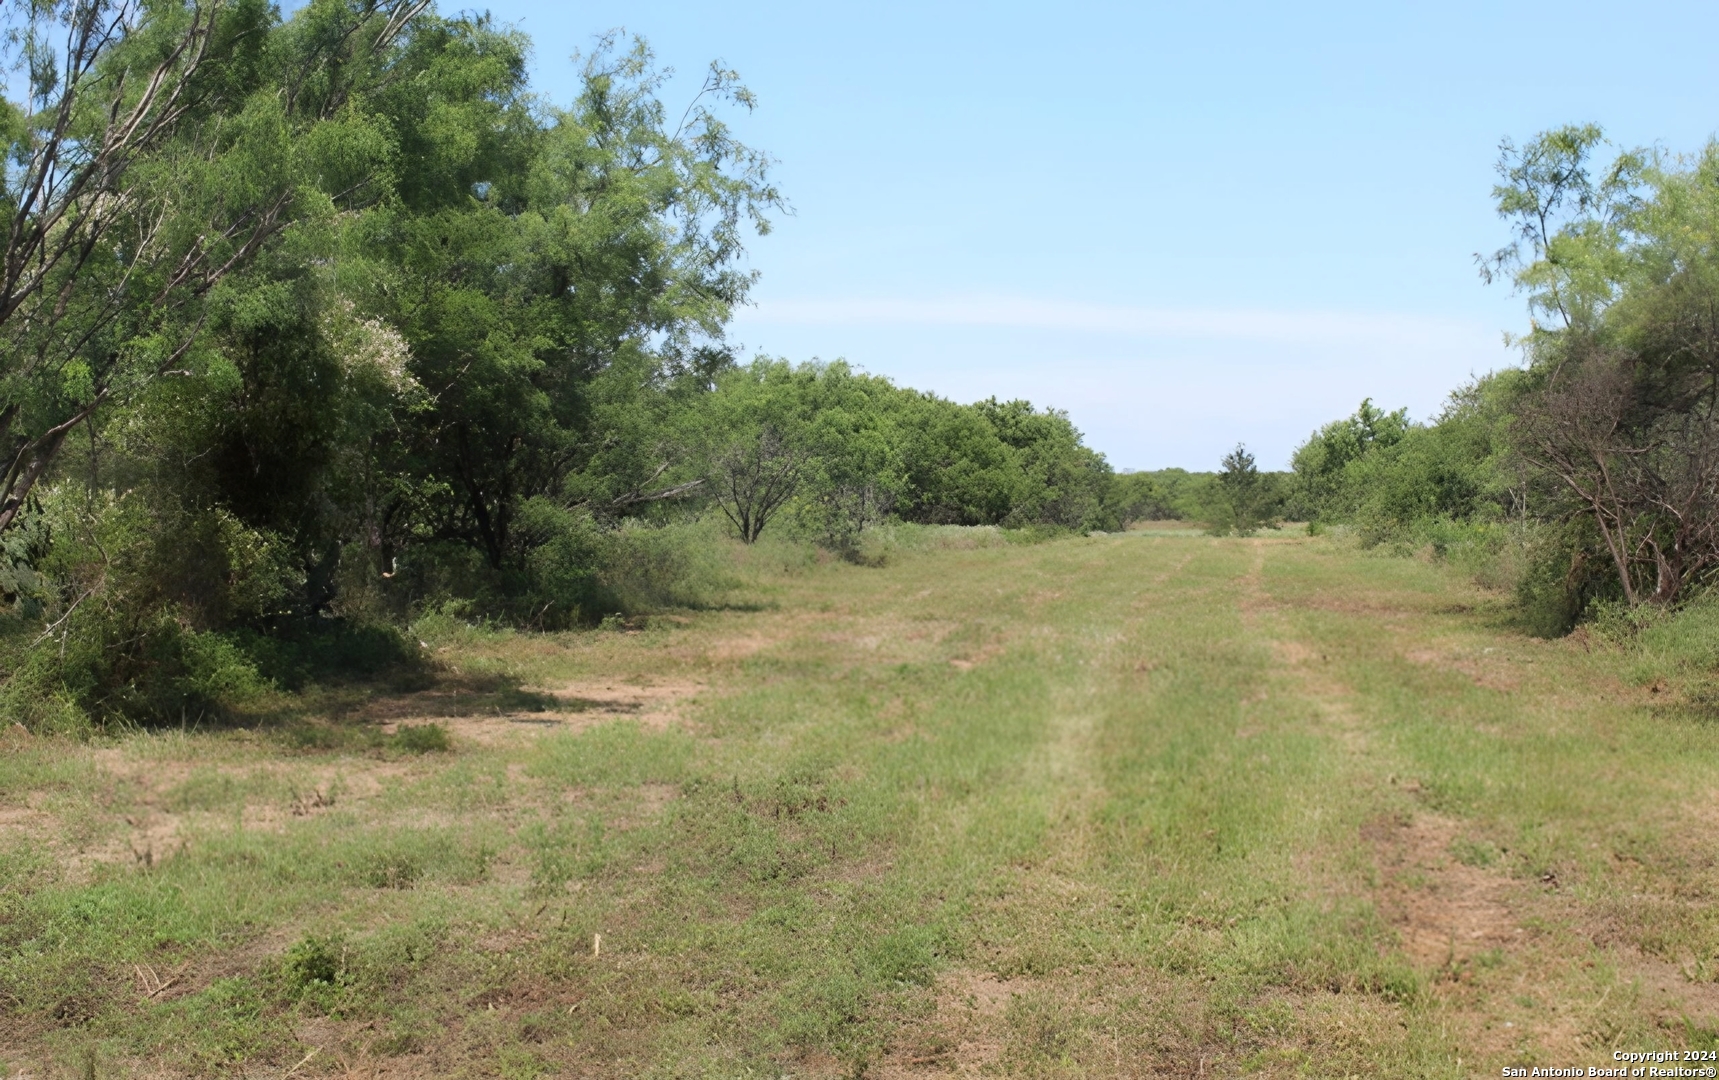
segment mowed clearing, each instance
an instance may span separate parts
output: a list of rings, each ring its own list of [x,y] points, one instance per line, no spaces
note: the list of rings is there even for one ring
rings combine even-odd
[[[1129,535],[907,554],[883,569],[828,563],[765,575],[758,609],[695,613],[641,629],[539,637],[471,632],[437,644],[437,685],[348,703],[328,721],[276,730],[128,735],[85,745],[10,733],[0,749],[0,1076],[495,1076],[1473,1076],[1511,1065],[1607,1065],[1614,1049],[1713,1048],[1719,1023],[1718,726],[1670,689],[1630,684],[1618,651],[1521,635],[1505,604],[1437,565],[1358,553],[1321,539]],[[437,721],[452,746],[420,754],[349,735]]]

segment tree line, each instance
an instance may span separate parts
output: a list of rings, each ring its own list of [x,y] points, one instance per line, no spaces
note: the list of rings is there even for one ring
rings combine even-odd
[[[526,36],[483,17],[439,14],[424,0],[312,0],[286,17],[268,0],[45,0],[5,8],[7,56],[17,74],[0,111],[8,158],[0,271],[0,564],[0,707],[38,727],[103,721],[188,722],[276,686],[410,661],[415,645],[398,627],[432,608],[546,629],[592,622],[626,605],[617,577],[673,581],[720,527],[745,544],[780,530],[852,555],[864,530],[884,520],[1054,530],[1117,527],[1126,515],[1110,468],[1062,413],[1015,400],[961,405],[834,364],[738,359],[724,329],[755,283],[744,244],[786,209],[767,155],[736,138],[728,118],[756,104],[734,71],[713,63],[688,103],[663,100],[666,76],[642,41],[609,35],[578,58],[578,95],[564,107],[532,92]]]
[[[1524,144],[1503,143],[1494,193],[1498,212],[1513,227],[1510,243],[1477,261],[1486,280],[1507,280],[1527,298],[1532,329],[1518,341],[1526,362],[1459,388],[1439,416],[1422,425],[1364,403],[1355,415],[1320,429],[1296,453],[1294,478],[1311,519],[1349,524],[1368,542],[1409,542],[1509,556],[1520,564],[1514,576],[1526,613],[1544,633],[1560,633],[1595,613],[1663,610],[1691,601],[1711,586],[1719,559],[1719,143],[1687,155],[1657,149],[1611,151],[1597,125],[1577,125],[1546,132]]]
[[[1491,584],[1514,588],[1528,624],[1543,634],[1563,634],[1584,619],[1621,615],[1634,622],[1695,601],[1711,589],[1719,563],[1719,142],[1692,154],[1610,147],[1597,125],[1570,125],[1501,146],[1493,198],[1511,233],[1504,247],[1476,259],[1484,281],[1507,283],[1527,299],[1531,330],[1516,340],[1524,363],[1478,378],[1454,392],[1439,415],[1423,423],[1364,399],[1354,414],[1322,426],[1295,450],[1290,473],[1259,473],[1240,446],[1215,474],[1158,473],[1117,479],[1148,494],[1155,516],[1187,517],[1242,531],[1287,520],[1346,529],[1366,545],[1386,545],[1464,560]]]
[[[424,0],[313,0],[286,17],[264,0],[46,0],[1,11],[14,76],[0,110],[8,157],[0,285],[0,709],[35,726],[187,721],[317,679],[412,665],[416,643],[400,628],[431,611],[553,630],[688,594],[698,560],[723,532],[746,545],[779,533],[861,561],[867,531],[890,521],[1090,532],[1156,516],[1243,534],[1286,519],[1351,528],[1365,541],[1513,553],[1525,606],[1552,633],[1604,605],[1667,608],[1700,592],[1719,565],[1719,267],[1715,261],[1719,153],[1624,152],[1605,162],[1599,129],[1573,126],[1503,149],[1496,197],[1514,237],[1481,265],[1526,293],[1534,319],[1521,367],[1476,380],[1428,424],[1371,404],[1313,434],[1287,473],[1263,472],[1240,445],[1212,472],[1114,473],[1062,413],[1018,401],[950,402],[835,363],[741,362],[724,330],[756,282],[744,245],[787,209],[768,155],[740,141],[727,118],[756,104],[734,71],[713,63],[687,103],[667,104],[664,73],[641,41],[610,35],[578,58],[578,94],[563,107],[532,92],[525,36],[480,16],[442,16]]]

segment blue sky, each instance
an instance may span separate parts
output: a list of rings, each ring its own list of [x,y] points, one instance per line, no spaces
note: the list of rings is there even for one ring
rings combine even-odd
[[[687,101],[712,58],[737,68],[760,99],[756,113],[733,118],[740,136],[778,158],[776,176],[796,211],[750,249],[762,281],[732,331],[749,353],[835,359],[964,401],[995,395],[1064,408],[1117,468],[1210,467],[1239,439],[1275,468],[1316,425],[1351,411],[1363,396],[1426,418],[1468,376],[1514,362],[1501,334],[1526,328],[1520,298],[1477,280],[1472,257],[1506,238],[1488,200],[1498,141],[1568,122],[1599,121],[1619,144],[1695,149],[1717,129],[1719,5],[1658,4],[1648,17],[1619,5],[1385,4],[697,4],[668,0],[569,4],[506,0],[487,9],[533,36],[537,86],[562,103],[575,89],[570,54],[615,26],[644,36],[678,76],[664,92],[672,109]]]

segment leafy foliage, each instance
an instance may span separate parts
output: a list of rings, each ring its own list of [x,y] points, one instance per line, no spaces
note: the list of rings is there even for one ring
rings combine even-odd
[[[1411,423],[1405,409],[1386,414],[1364,400],[1353,416],[1324,426],[1299,448],[1294,456],[1296,496],[1312,519],[1355,524],[1369,543],[1410,535],[1437,521],[1500,521],[1520,509],[1522,493],[1506,463],[1503,425],[1515,386],[1514,376],[1507,373],[1483,379],[1453,395],[1443,413],[1428,425]]]
[[[745,543],[778,526],[863,562],[861,535],[891,520],[1087,530],[1118,523],[1110,470],[1062,414],[1015,401],[958,405],[834,364],[736,363],[724,329],[756,278],[742,263],[744,240],[786,209],[767,156],[736,139],[722,115],[756,104],[734,72],[714,64],[690,106],[671,111],[660,98],[665,76],[642,41],[607,35],[580,61],[579,93],[565,109],[534,96],[526,76],[527,39],[480,16],[442,16],[418,0],[313,0],[290,15],[248,0],[211,7],[96,0],[12,11],[11,49],[32,77],[0,118],[16,168],[4,178],[15,225],[0,256],[0,435],[11,457],[0,482],[0,588],[11,611],[0,638],[6,706],[39,728],[111,722],[180,723],[267,713],[305,686],[392,671],[409,676],[426,663],[400,627],[427,613],[453,613],[545,630],[592,623],[643,607],[711,603],[725,585],[710,557],[723,522]]]
[[[1719,346],[1719,242],[1719,144],[1682,158],[1655,151],[1625,151],[1602,167],[1594,162],[1605,141],[1598,126],[1549,130],[1523,146],[1504,143],[1494,198],[1514,231],[1512,242],[1480,263],[1487,280],[1504,274],[1527,296],[1534,330],[1522,340],[1526,369],[1487,376],[1455,394],[1445,412],[1429,425],[1411,424],[1402,412],[1384,414],[1365,401],[1354,417],[1321,428],[1295,455],[1299,496],[1324,519],[1353,523],[1368,542],[1407,537],[1448,537],[1457,526],[1477,535],[1509,521],[1525,565],[1516,578],[1532,625],[1560,633],[1593,605],[1672,605],[1704,589],[1719,566]]]

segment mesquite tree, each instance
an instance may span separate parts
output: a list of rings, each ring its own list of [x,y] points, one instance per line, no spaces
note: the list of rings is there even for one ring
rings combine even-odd
[[[206,297],[291,224],[363,197],[372,163],[341,134],[351,123],[340,115],[359,87],[385,76],[396,41],[428,0],[327,0],[315,4],[285,33],[271,26],[270,8],[254,0],[143,4],[137,0],[62,0],[8,6],[7,59],[25,73],[20,99],[0,102],[0,132],[10,161],[0,188],[6,220],[0,243],[0,448],[6,455],[0,479],[0,531],[8,528],[72,430],[113,399],[130,399],[154,380],[178,375],[202,325]]]
[[[1550,132],[1519,150],[1507,145],[1500,169],[1507,182],[1498,188],[1500,212],[1516,219],[1527,250],[1508,248],[1493,263],[1511,267],[1536,312],[1562,325],[1537,326],[1528,341],[1530,388],[1517,405],[1512,432],[1518,455],[1552,483],[1553,509],[1590,524],[1613,567],[1619,589],[1627,603],[1672,603],[1719,561],[1719,147],[1685,160],[1628,152],[1593,180],[1586,161],[1601,141],[1597,127]]]

